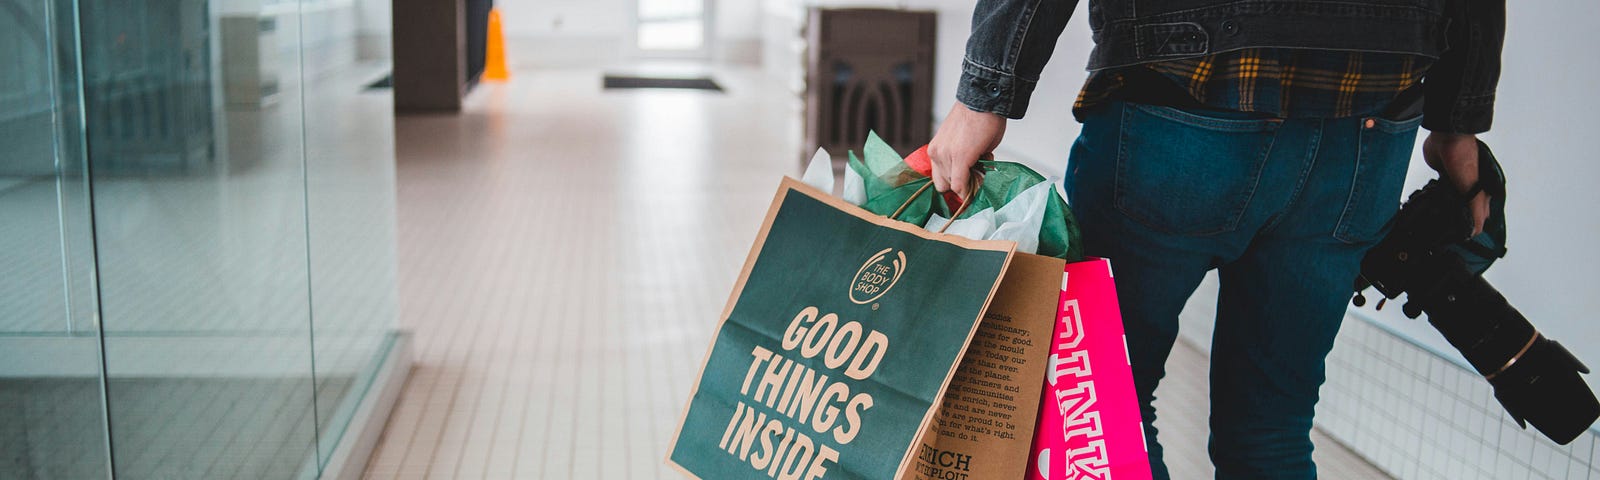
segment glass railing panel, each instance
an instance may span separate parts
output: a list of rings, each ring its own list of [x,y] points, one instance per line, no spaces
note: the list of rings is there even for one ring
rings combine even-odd
[[[0,0],[0,65],[0,117],[0,201],[0,460],[0,479],[107,478],[111,475],[93,274],[94,260],[88,192],[81,138],[73,5],[72,1]]]
[[[359,402],[366,396],[397,321],[395,238],[395,176],[392,90],[385,87],[369,87],[387,75],[390,69],[387,28],[390,22],[386,2],[310,1],[300,4],[301,77],[297,80],[304,99],[308,214],[316,387],[316,408],[319,421],[319,461],[325,463],[343,437]]]
[[[310,348],[310,296],[306,218],[303,122],[298,11],[248,0],[80,0],[86,135],[92,176],[99,287],[104,329],[113,460],[116,478],[299,478],[315,476],[316,418]]]

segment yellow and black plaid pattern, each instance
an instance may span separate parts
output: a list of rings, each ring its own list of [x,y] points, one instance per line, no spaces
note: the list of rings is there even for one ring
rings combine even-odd
[[[1316,50],[1276,49],[1246,49],[1196,58],[1157,62],[1129,68],[1143,68],[1165,77],[1199,103],[1212,108],[1263,113],[1285,118],[1337,118],[1371,113],[1381,109],[1403,91],[1416,85],[1427,71],[1430,62],[1410,55]],[[1122,71],[1100,71],[1090,75],[1074,106],[1079,111],[1120,96],[1127,84]]]

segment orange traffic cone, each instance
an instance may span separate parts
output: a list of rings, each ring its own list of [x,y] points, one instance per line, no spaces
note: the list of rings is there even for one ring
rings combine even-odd
[[[481,78],[486,81],[509,81],[510,73],[507,67],[502,30],[501,17],[498,9],[491,9],[488,20],[486,49],[485,54],[485,68]]]

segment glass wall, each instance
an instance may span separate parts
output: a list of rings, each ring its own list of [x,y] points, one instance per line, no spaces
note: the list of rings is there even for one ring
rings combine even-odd
[[[110,473],[101,342],[94,284],[95,258],[89,188],[77,88],[74,13],[70,5],[32,0],[0,0],[0,56],[7,67],[0,70],[0,478],[106,478]]]
[[[387,52],[358,50],[357,21],[372,13],[350,0],[0,0],[0,60],[19,67],[0,70],[0,172],[0,478],[318,478],[336,450],[396,340],[392,95],[365,87],[388,71]]]

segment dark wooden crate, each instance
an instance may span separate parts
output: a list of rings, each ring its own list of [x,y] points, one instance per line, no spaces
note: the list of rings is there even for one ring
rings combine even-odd
[[[808,56],[804,160],[819,147],[826,148],[837,161],[843,159],[847,150],[860,150],[869,131],[874,131],[903,155],[927,143],[932,136],[932,110],[936,32],[935,12],[860,8],[811,9],[807,28]]]

